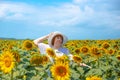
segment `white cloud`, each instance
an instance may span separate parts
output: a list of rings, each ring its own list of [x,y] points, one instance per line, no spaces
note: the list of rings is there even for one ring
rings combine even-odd
[[[93,15],[94,14],[94,10],[90,7],[86,5],[84,11],[86,14],[87,15]]]
[[[20,3],[0,3],[0,15],[1,13],[0,17],[1,17],[8,20],[28,20],[27,16],[31,17],[29,15],[34,13],[31,13],[35,10],[30,6],[26,4]]]
[[[83,9],[78,5],[70,3],[60,4],[60,5],[56,7],[57,6],[46,6],[48,7],[42,6],[34,6],[23,3],[0,3],[0,18],[4,19],[5,20],[10,20],[19,21],[19,20],[29,24],[33,24],[43,26],[57,26],[55,27],[64,26],[73,26],[77,24],[81,24],[84,23],[92,25],[89,27],[95,27],[103,25],[107,26],[107,25],[113,28],[114,27],[116,27],[118,30],[120,23],[119,25],[120,18],[117,17],[119,16],[110,13],[106,11],[106,12],[99,11],[95,11],[93,7],[89,6],[86,3],[83,8]],[[87,2],[87,0],[72,0],[75,2]]]
[[[109,13],[111,12],[107,12],[103,11],[105,12],[94,12],[94,16],[92,16],[88,22],[92,29],[93,28],[99,28],[111,30],[115,30],[120,29],[120,21],[119,23],[120,19],[120,16],[115,14]],[[93,25],[93,26],[92,27],[92,25]]]
[[[59,26],[70,26],[72,24],[74,25],[79,23],[85,21],[85,19],[88,19],[84,16],[88,16],[89,17],[93,12],[93,11],[90,7],[86,6],[84,11],[82,11],[78,5],[70,4],[62,4],[59,6],[58,7],[54,6],[42,7],[42,9],[40,5],[40,7],[36,7],[29,5],[21,3],[1,3],[0,6],[0,12],[2,15],[0,16],[5,18],[3,19],[12,20],[24,20],[22,21],[27,20],[25,21],[29,23],[32,22],[34,24],[42,25]]]
[[[48,8],[43,11],[47,10],[47,11],[44,15],[45,19],[44,17],[45,20],[44,19],[42,23],[45,21],[45,23],[46,25],[46,22],[50,24],[52,23],[56,25],[56,26],[60,26],[67,25],[71,23],[75,24],[80,17],[77,16],[82,14],[82,13],[79,7],[71,4],[63,4],[63,5],[56,8],[54,7],[48,9]],[[48,17],[45,17],[46,16]]]

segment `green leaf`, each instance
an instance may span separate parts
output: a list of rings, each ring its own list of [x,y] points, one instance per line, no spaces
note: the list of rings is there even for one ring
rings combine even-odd
[[[85,73],[84,72],[83,68],[79,67],[76,68],[79,73],[81,74]]]
[[[34,76],[30,79],[33,80],[40,80],[40,76],[38,75]]]
[[[72,70],[74,68],[79,64],[72,62],[71,65]]]
[[[49,77],[48,76],[47,80],[55,80],[53,78]]]
[[[71,71],[71,78],[73,78],[75,80],[79,80],[80,74],[78,73],[76,72],[78,71],[72,70]]]
[[[88,76],[96,75],[101,76],[102,74],[102,73],[101,69],[92,69],[88,71],[88,74],[87,72],[85,76],[87,77]]]

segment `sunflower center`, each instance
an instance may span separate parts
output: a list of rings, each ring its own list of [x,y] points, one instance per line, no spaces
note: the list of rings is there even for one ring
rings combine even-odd
[[[117,59],[120,60],[120,56],[118,56]]]
[[[98,51],[98,49],[97,48],[93,48],[92,52],[93,50],[93,53],[97,53]]]
[[[78,49],[75,50],[76,53],[80,53],[80,50]]]
[[[88,49],[86,48],[82,48],[82,50],[84,53],[88,52]]]
[[[27,48],[31,48],[32,46],[32,44],[28,42],[26,45]]]
[[[10,67],[11,63],[11,61],[8,57],[6,60],[5,58],[5,65],[6,67]]]
[[[56,71],[59,76],[65,76],[67,72],[65,67],[64,66],[60,66],[56,68]]]
[[[77,61],[81,61],[81,58],[77,57],[77,59],[76,57]]]
[[[104,48],[106,49],[111,46],[108,45],[110,44],[104,44]]]
[[[53,51],[49,51],[50,56],[51,55],[54,55],[54,52]]]
[[[112,54],[113,52],[113,50],[109,50],[109,54]]]

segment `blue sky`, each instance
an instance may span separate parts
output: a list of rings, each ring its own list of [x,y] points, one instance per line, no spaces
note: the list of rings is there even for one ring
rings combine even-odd
[[[78,40],[85,39],[116,39],[120,38],[120,8],[119,3],[120,5],[120,0],[0,0],[0,37],[11,38],[24,39],[28,38],[33,39],[43,36],[51,32],[55,31],[59,31],[68,36],[68,39],[80,39]]]

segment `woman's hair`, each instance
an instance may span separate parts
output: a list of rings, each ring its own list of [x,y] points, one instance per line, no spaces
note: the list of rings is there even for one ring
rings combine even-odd
[[[55,35],[52,39],[52,43],[51,41],[52,45],[54,45],[55,38],[59,36],[62,38],[62,44],[63,42],[63,36],[59,34]]]

